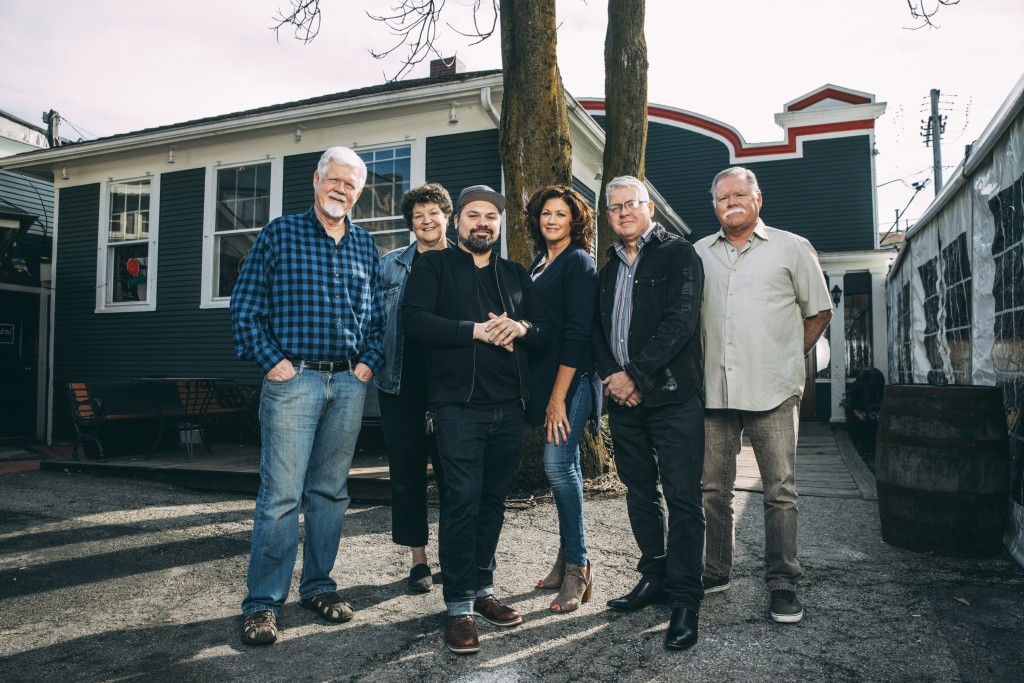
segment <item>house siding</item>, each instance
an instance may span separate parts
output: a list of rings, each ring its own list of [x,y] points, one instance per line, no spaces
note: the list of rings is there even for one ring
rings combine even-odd
[[[58,386],[65,381],[120,381],[153,374],[176,376],[218,376],[251,381],[257,376],[249,364],[235,357],[231,339],[230,312],[225,309],[200,309],[201,257],[203,234],[205,170],[201,168],[161,174],[159,244],[156,291],[157,307],[154,311],[95,313],[96,251],[98,247],[99,184],[61,190],[61,234],[58,243],[56,317],[60,322],[54,332],[54,379]]]
[[[62,385],[69,381],[123,381],[154,374],[173,376],[218,376],[243,381],[258,381],[258,373],[250,364],[234,356],[229,309],[199,309],[200,297],[205,185],[204,168],[161,174],[159,244],[156,293],[158,307],[153,311],[95,313],[96,254],[98,247],[100,184],[63,189],[60,193],[60,238],[58,242],[55,302],[54,355],[54,385],[57,397],[62,396]],[[55,411],[55,436],[62,439],[70,435],[65,402],[57,400]]]
[[[282,215],[303,213],[309,210],[314,201],[313,176],[323,151],[288,156],[284,157],[282,195]]]
[[[836,252],[874,249],[875,226],[870,138],[867,134],[844,137],[804,141],[802,158],[761,161],[742,161],[738,163],[756,173],[764,198],[762,217],[766,224],[793,232],[809,239],[819,252]],[[649,124],[645,164],[646,176],[693,231],[688,239],[695,241],[720,229],[711,204],[710,183],[718,172],[730,166],[728,146],[717,139],[689,130],[653,121]],[[596,120],[603,125],[604,116],[596,116]]]
[[[457,211],[458,194],[470,185],[483,184],[502,192],[502,171],[498,149],[498,132],[494,129],[466,133],[431,137],[426,139],[426,153],[425,176],[427,181],[440,184],[446,188],[452,197],[453,211]],[[458,239],[452,220],[446,237],[454,243]]]

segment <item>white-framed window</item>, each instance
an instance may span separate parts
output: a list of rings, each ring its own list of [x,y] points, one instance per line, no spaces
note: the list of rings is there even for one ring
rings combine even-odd
[[[101,200],[97,263],[97,283],[96,312],[154,310],[156,305],[156,236],[158,221],[158,177],[108,180]]]
[[[352,210],[351,220],[373,234],[379,253],[383,253],[410,243],[409,231],[401,212],[401,198],[410,188],[412,146],[407,145],[357,151],[367,166],[367,180],[361,195]]]
[[[226,307],[241,267],[260,231],[270,220],[281,214],[280,189],[282,182],[280,165],[276,159],[263,160],[211,167],[207,175],[206,214],[204,234],[202,299],[200,307]]]

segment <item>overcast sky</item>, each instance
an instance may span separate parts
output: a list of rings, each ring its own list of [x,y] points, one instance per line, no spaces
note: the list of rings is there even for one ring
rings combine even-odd
[[[964,145],[975,140],[1024,71],[1024,3],[1019,0],[962,0],[958,6],[943,8],[934,18],[940,29],[906,30],[915,25],[904,0],[733,0],[723,3],[648,0],[649,102],[690,110],[736,127],[748,143],[780,141],[783,133],[772,118],[787,102],[828,83],[871,93],[888,106],[876,129],[879,218],[883,231],[914,194],[911,183],[930,177],[931,155],[919,134],[930,88],[941,89],[948,119],[943,147],[946,176],[962,156]],[[166,3],[120,0],[1,0],[0,21],[5,36],[0,46],[0,108],[42,127],[41,112],[55,108],[67,122],[61,133],[72,139],[104,136],[378,84],[399,69],[399,59],[373,60],[368,50],[385,48],[393,39],[383,26],[366,18],[365,9],[384,14],[395,0],[322,0],[324,15],[320,36],[307,46],[283,32],[278,41],[270,30],[275,12],[289,0],[175,0]],[[606,1],[558,0],[560,69],[567,89],[576,97],[602,97]],[[444,28],[439,42],[445,55],[457,53],[470,71],[500,68],[498,36],[473,48],[452,28]],[[471,0],[447,0],[453,28],[468,30]],[[913,219],[923,211],[933,194],[930,186],[915,199],[906,217]],[[428,76],[424,63],[410,77]],[[765,203],[771,202],[771,188],[765,187]]]

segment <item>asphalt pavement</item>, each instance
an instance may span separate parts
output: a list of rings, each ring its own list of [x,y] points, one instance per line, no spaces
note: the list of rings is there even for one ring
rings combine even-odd
[[[661,643],[669,612],[661,606],[626,615],[607,611],[604,602],[633,588],[637,555],[621,496],[590,497],[585,503],[586,531],[596,577],[594,600],[572,614],[552,614],[546,608],[554,593],[532,589],[550,566],[558,545],[554,505],[549,501],[510,508],[498,551],[497,594],[525,614],[522,626],[504,630],[480,623],[482,652],[471,656],[453,656],[443,648],[441,587],[423,596],[406,592],[407,552],[391,543],[389,506],[352,505],[335,571],[341,591],[357,610],[353,622],[331,626],[297,605],[294,589],[284,610],[278,643],[259,649],[239,643],[239,605],[243,596],[254,500],[251,496],[197,492],[162,483],[40,471],[0,476],[0,681],[487,681],[1024,681],[1024,570],[1005,554],[985,559],[954,559],[906,551],[883,544],[874,500],[804,496],[801,500],[800,557],[805,573],[799,592],[807,616],[797,625],[772,623],[763,580],[763,498],[758,493],[737,492],[737,553],[731,590],[707,596],[701,611],[700,640],[691,651],[666,651]],[[428,549],[436,573],[436,545]]]

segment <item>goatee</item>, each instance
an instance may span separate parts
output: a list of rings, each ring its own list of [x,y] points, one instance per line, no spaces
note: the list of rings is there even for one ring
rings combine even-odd
[[[465,238],[460,237],[460,241],[466,248],[475,253],[482,254],[489,252],[495,243],[493,235],[482,236],[484,235],[472,235]]]

